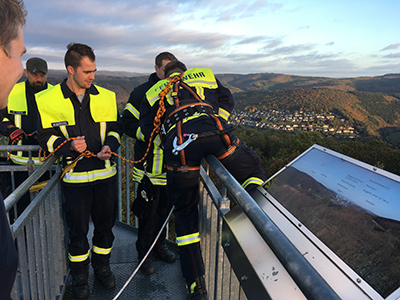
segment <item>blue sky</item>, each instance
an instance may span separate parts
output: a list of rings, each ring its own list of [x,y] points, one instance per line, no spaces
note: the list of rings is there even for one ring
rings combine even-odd
[[[40,56],[48,61],[50,69],[64,69],[63,60],[67,44],[71,42],[86,43],[95,49],[98,70],[124,71],[146,73],[154,71],[154,57],[161,51],[171,51],[189,67],[209,67],[216,73],[280,73],[294,75],[336,77],[378,76],[390,73],[400,73],[400,0],[339,0],[331,1],[309,0],[277,0],[273,1],[255,0],[216,0],[212,1],[196,0],[179,1],[95,0],[68,0],[64,1],[44,0],[24,0],[29,15],[24,31],[27,54],[23,56],[23,61],[33,56]]]

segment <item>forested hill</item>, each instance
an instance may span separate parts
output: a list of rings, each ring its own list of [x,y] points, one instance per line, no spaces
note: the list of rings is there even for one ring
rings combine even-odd
[[[217,78],[234,93],[252,91],[273,91],[288,88],[319,88],[346,91],[362,91],[369,92],[392,93],[400,93],[400,74],[390,74],[374,77],[362,77],[338,79],[325,77],[318,77],[300,76],[269,73],[262,73],[260,74],[249,74],[245,75],[235,74],[217,74]]]
[[[388,135],[394,130],[398,131],[400,124],[400,74],[391,74],[375,77],[366,77],[339,79],[320,77],[308,77],[265,73],[267,74],[252,74],[246,75],[224,74],[217,76],[220,81],[234,92],[235,102],[235,109],[253,111],[262,109],[267,110],[283,110],[294,111],[298,110],[320,112],[333,112],[347,119],[349,123],[368,135]]]
[[[358,128],[363,128],[365,133],[378,135],[378,131],[386,128],[400,126],[400,74],[390,74],[374,77],[364,77],[339,79],[323,77],[313,77],[268,73],[260,74],[217,74],[216,76],[224,86],[228,87],[234,95],[235,101],[235,108],[242,110],[277,109],[294,111],[298,110],[322,112],[334,112],[340,114]],[[120,113],[123,110],[131,92],[135,87],[147,80],[148,75],[118,72],[97,72],[95,83],[116,92]],[[49,71],[49,82],[54,84],[59,82],[66,77],[65,71]]]

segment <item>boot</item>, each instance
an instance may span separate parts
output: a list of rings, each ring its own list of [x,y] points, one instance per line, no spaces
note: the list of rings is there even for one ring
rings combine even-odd
[[[140,271],[145,275],[152,275],[155,271],[154,267],[152,263],[152,259],[151,257],[147,257],[147,259],[145,260],[140,268]],[[142,261],[142,258],[139,258],[139,261]]]
[[[72,292],[76,298],[80,299],[84,299],[89,297],[90,291],[89,293],[88,280],[88,273],[82,273],[78,274],[72,275]]]
[[[207,289],[206,291],[205,281],[203,276],[199,277],[198,277],[193,280],[186,280],[188,291],[187,299],[194,300],[208,300]]]
[[[106,265],[94,270],[95,277],[100,283],[103,287],[107,289],[111,289],[115,287],[116,283],[115,281],[115,277],[111,270],[109,265]]]
[[[174,263],[176,259],[176,257],[175,253],[168,248],[168,246],[164,243],[163,242],[160,246],[155,248],[153,252],[154,256],[159,258],[163,261],[169,263]]]

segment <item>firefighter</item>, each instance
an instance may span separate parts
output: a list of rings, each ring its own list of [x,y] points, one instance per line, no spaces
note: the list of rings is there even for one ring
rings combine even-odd
[[[11,0],[2,0],[0,3],[0,62],[1,69],[0,76],[0,109],[4,109],[7,105],[9,93],[22,74],[23,68],[21,61],[21,56],[25,53],[26,49],[24,43],[22,27],[26,24],[26,12],[23,1]],[[10,228],[6,213],[2,195],[0,191],[0,299],[5,300],[11,300],[10,294],[12,290],[17,272],[18,262],[18,257],[13,237],[10,231]]]
[[[112,230],[116,220],[118,209],[117,182],[117,170],[116,165],[111,159],[111,151],[116,151],[120,145],[120,137],[123,132],[118,113],[115,93],[93,84],[96,68],[95,55],[91,47],[83,44],[75,43],[68,45],[64,60],[68,75],[67,79],[37,96],[37,103],[39,111],[41,124],[38,140],[44,150],[51,152],[61,146],[56,152],[63,156],[63,163],[69,170],[62,179],[65,202],[64,211],[69,232],[68,258],[70,271],[72,278],[72,293],[79,298],[85,298],[89,296],[88,278],[88,271],[91,253],[91,263],[94,270],[95,277],[103,287],[110,289],[115,287],[115,277],[110,268],[109,262],[114,236]],[[90,217],[93,222],[94,228],[91,252],[89,246],[87,237]],[[91,152],[95,157],[83,157],[75,159],[86,150]]]
[[[260,160],[256,153],[241,142],[233,133],[227,122],[228,117],[234,106],[233,98],[231,92],[218,81],[210,69],[193,69],[187,70],[185,65],[179,61],[174,61],[167,65],[165,69],[166,79],[158,82],[146,94],[146,100],[140,110],[140,125],[147,140],[151,140],[155,133],[154,128],[161,121],[164,145],[164,155],[167,171],[167,193],[170,200],[175,207],[174,213],[175,219],[176,238],[179,249],[182,270],[191,299],[208,299],[204,278],[205,271],[200,246],[200,238],[198,222],[199,180],[200,161],[209,154],[215,155],[228,170],[250,194],[267,179],[260,165]],[[162,113],[164,106],[166,111]],[[171,90],[165,88],[170,86]]]
[[[163,152],[160,146],[160,138],[154,141],[149,153],[142,162],[134,164],[133,173],[133,180],[140,183],[145,175],[150,179],[154,193],[154,197],[147,207],[143,207],[133,212],[137,215],[139,221],[138,228],[138,238],[136,242],[136,246],[139,261],[141,261],[152,244],[169,213],[172,206],[167,198],[166,191],[166,173],[163,164]],[[169,52],[163,52],[155,57],[155,72],[150,75],[148,81],[135,88],[130,95],[128,102],[123,113],[122,120],[124,127],[125,134],[135,139],[134,150],[134,160],[139,161],[144,155],[148,144],[144,140],[139,125],[139,112],[141,104],[148,89],[160,80],[164,78],[164,69],[166,64],[177,58]],[[152,262],[153,255],[168,263],[173,263],[176,259],[174,252],[170,251],[165,243],[166,233],[165,228],[156,243],[153,250],[142,265],[140,269],[143,274],[150,275],[155,272]],[[143,185],[140,185],[136,193],[140,198]]]
[[[10,94],[7,108],[1,111],[2,119],[0,126],[0,133],[5,136],[9,136],[9,144],[16,145],[38,145],[37,139],[38,121],[39,117],[36,104],[35,94],[52,86],[47,83],[48,68],[46,61],[38,57],[34,57],[27,60],[24,72],[27,78],[26,82],[21,82],[15,85]],[[10,153],[10,158],[13,164],[24,165],[28,165],[29,156],[27,152],[18,151],[14,153]],[[25,208],[30,204],[30,196],[27,192],[17,203],[17,214],[20,215]],[[15,186],[19,186],[22,182],[26,180],[29,175],[28,171],[14,172],[15,180]],[[34,152],[32,158],[35,165],[41,165],[37,152]],[[10,219],[14,221],[14,211],[10,210]],[[47,180],[49,176],[45,173],[40,180]]]

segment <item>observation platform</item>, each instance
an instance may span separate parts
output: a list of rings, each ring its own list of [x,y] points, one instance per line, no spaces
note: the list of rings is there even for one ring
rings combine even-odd
[[[155,273],[149,276],[145,275],[138,271],[131,281],[117,299],[120,300],[132,300],[136,299],[145,300],[156,300],[163,299],[186,300],[186,290],[184,280],[182,276],[179,258],[177,249],[172,244],[169,248],[177,254],[177,261],[171,264],[155,259],[153,263],[155,269]],[[95,300],[103,300],[114,299],[129,278],[135,270],[140,262],[137,257],[137,253],[135,244],[137,239],[137,229],[128,226],[123,223],[117,222],[113,230],[115,238],[111,256],[110,266],[116,278],[116,285],[115,289],[108,290],[102,287],[95,279],[92,267],[89,268],[89,279],[90,297],[86,299]],[[70,300],[77,299],[73,296],[70,285],[68,281],[66,291],[63,298],[65,300]],[[93,229],[92,224],[89,233],[89,237],[91,240]]]

